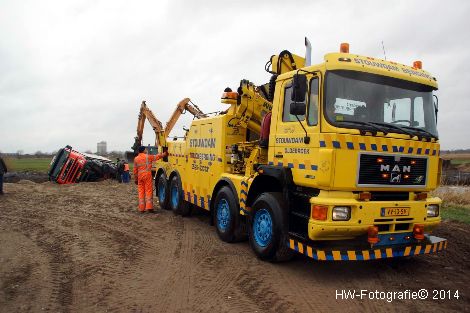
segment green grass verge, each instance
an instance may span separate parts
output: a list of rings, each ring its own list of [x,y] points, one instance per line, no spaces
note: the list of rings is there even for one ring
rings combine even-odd
[[[468,207],[446,204],[448,205],[444,205],[441,209],[442,218],[448,220],[454,220],[468,224],[470,224],[470,208]]]
[[[452,159],[451,162],[452,165],[470,164],[470,160],[466,159]]]
[[[7,166],[9,166],[9,171],[14,172],[12,171],[19,172],[33,171],[37,172],[46,173],[49,169],[51,158],[23,158],[21,159],[9,159]]]

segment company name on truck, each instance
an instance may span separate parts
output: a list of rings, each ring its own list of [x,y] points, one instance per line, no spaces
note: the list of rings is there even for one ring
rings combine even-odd
[[[378,62],[358,58],[354,58],[354,62],[357,64],[366,65],[370,66],[384,69],[403,73],[412,75],[417,76],[423,77],[428,79],[432,79],[433,78],[429,75],[423,72],[418,71],[406,68],[401,68],[397,66],[393,65],[385,64]]]
[[[301,137],[281,138],[283,137],[279,138],[276,138],[276,143],[278,144],[282,144],[299,143],[303,143],[305,138]]]
[[[190,139],[190,147],[203,148],[215,148],[216,139],[214,138],[200,138],[198,139]]]

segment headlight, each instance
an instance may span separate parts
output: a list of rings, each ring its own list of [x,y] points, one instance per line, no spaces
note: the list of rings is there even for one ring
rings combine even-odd
[[[429,204],[427,207],[427,217],[435,217],[439,216],[439,205],[435,204]]]
[[[334,207],[332,213],[332,219],[335,221],[346,221],[350,219],[351,208],[350,207],[342,206],[336,206],[338,207]]]

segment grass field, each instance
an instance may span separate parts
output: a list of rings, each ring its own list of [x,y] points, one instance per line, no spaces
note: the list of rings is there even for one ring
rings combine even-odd
[[[448,154],[443,154],[441,155],[442,159],[449,160],[451,160],[451,164],[454,165],[470,164],[470,154],[466,153],[460,153],[462,154],[454,153],[446,153]]]
[[[448,220],[458,221],[463,223],[470,224],[470,208],[468,207],[454,205],[450,204],[445,204],[445,202],[442,208],[441,207],[442,218]]]
[[[466,164],[470,164],[470,160],[466,159],[451,159],[451,164],[456,165]]]
[[[469,188],[464,187],[460,188],[447,187],[443,186],[434,191],[432,195],[440,197],[443,201],[443,205],[441,209],[442,218],[445,219],[454,220],[470,224],[470,197]]]
[[[7,164],[8,170],[11,172],[21,172],[32,171],[36,172],[47,173],[51,162],[51,158],[11,158],[5,160]]]

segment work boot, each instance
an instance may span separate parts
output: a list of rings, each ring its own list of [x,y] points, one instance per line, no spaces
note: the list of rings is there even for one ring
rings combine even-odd
[[[150,213],[155,213],[154,209],[148,209],[147,212]]]
[[[145,210],[139,210],[140,215],[141,214],[145,213]]]

